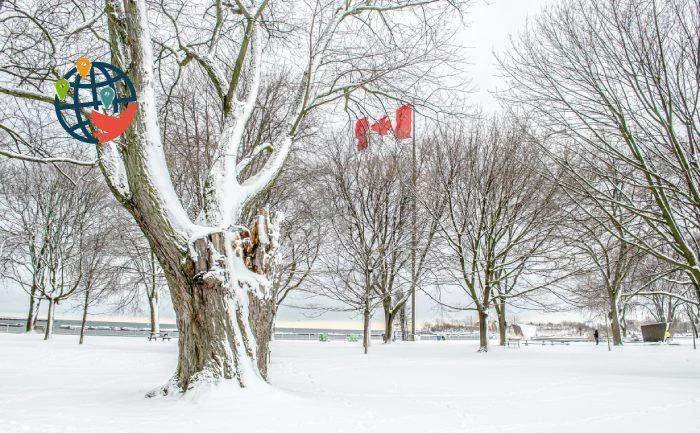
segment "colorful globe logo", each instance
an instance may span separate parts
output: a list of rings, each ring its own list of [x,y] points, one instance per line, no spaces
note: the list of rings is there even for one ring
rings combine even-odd
[[[121,135],[128,126],[135,111],[137,104],[128,104],[137,101],[134,85],[122,70],[108,63],[102,62],[91,62],[82,56],[72,69],[56,82],[56,94],[54,100],[55,111],[60,124],[72,137],[83,142],[93,144],[107,141]]]

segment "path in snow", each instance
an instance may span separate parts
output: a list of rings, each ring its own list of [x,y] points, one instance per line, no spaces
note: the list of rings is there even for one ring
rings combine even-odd
[[[361,354],[359,343],[281,341],[273,343],[272,387],[241,391],[232,386],[221,386],[174,398],[144,399],[145,392],[166,381],[176,365],[177,342],[149,342],[140,339],[116,337],[89,337],[86,345],[79,347],[75,336],[58,336],[46,343],[37,335],[0,334],[0,432],[97,432],[214,432],[347,433],[548,432],[634,432],[671,431],[675,433],[700,432],[700,351],[693,351],[688,342],[679,346],[653,345],[631,345],[609,353],[604,345],[530,346],[517,349],[494,348],[487,354],[476,354],[475,342],[423,342],[373,346],[368,357]]]

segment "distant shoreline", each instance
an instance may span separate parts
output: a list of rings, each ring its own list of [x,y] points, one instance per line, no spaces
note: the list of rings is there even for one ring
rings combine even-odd
[[[116,336],[147,337],[150,333],[150,322],[130,322],[86,320],[86,335]],[[318,339],[320,334],[325,334],[332,339],[344,339],[351,335],[361,336],[362,331],[347,329],[337,329],[294,327],[274,327],[275,337],[279,339]],[[54,333],[64,335],[78,335],[80,331],[81,320],[70,320],[56,319],[54,323]],[[0,332],[23,333],[26,319],[16,318],[0,317]],[[161,333],[168,333],[172,336],[177,336],[178,330],[174,324],[161,324],[160,329]],[[45,319],[37,319],[35,331],[44,329]],[[380,330],[375,330],[371,332],[373,339],[381,338],[384,332]]]

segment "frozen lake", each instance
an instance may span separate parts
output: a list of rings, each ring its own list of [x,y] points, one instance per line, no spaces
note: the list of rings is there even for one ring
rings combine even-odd
[[[693,351],[689,339],[676,346],[635,344],[608,352],[606,346],[579,342],[568,346],[533,346],[505,349],[495,347],[487,354],[477,354],[475,342],[431,341],[371,346],[369,356],[362,355],[359,343],[303,341],[278,341],[273,344],[272,386],[244,391],[228,386],[199,390],[184,397],[145,399],[143,394],[168,380],[176,365],[177,341],[155,343],[129,337],[90,337],[82,348],[77,345],[75,337],[59,335],[46,344],[39,335],[0,334],[0,432],[151,432],[285,432],[353,432],[421,432],[557,432],[698,432],[700,428],[700,351]]]

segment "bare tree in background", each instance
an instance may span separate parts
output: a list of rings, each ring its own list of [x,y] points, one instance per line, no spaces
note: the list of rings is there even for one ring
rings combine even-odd
[[[693,288],[685,273],[677,268],[669,268],[668,263],[653,256],[647,256],[640,265],[636,276],[637,282],[632,292],[627,296],[628,302],[639,310],[648,314],[657,322],[666,322],[671,324],[678,319],[682,320],[683,313],[699,307],[693,295]],[[691,319],[691,329],[693,324]]]
[[[394,322],[399,312],[409,298],[409,291],[404,289],[408,281],[406,274],[410,253],[410,173],[408,159],[397,145],[376,143],[372,149],[357,152],[352,145],[335,143],[332,148],[326,150],[319,164],[317,186],[318,196],[324,205],[323,215],[328,226],[328,233],[323,248],[318,283],[326,295],[361,313],[363,320],[363,346],[366,354],[370,341],[370,322],[374,309],[381,306],[384,312],[385,332],[384,342],[390,341]],[[402,286],[401,297],[396,296]]]
[[[166,284],[163,272],[148,244],[137,234],[138,227],[131,227],[131,222],[123,222],[122,227],[122,232],[117,234],[114,251],[114,258],[120,271],[119,282],[124,288],[119,295],[118,309],[124,309],[128,308],[140,310],[144,297],[147,301],[151,336],[160,333],[159,307],[162,291]],[[128,226],[132,230],[124,230]]]
[[[601,203],[591,199],[586,189],[581,189],[576,177],[582,175],[592,162],[579,159],[575,156],[569,156],[564,176],[560,178],[559,184],[568,197],[563,205],[567,214],[563,226],[562,235],[565,244],[571,248],[571,255],[577,259],[573,262],[574,271],[581,276],[581,284],[574,288],[571,296],[567,296],[578,308],[600,301],[608,304],[607,314],[611,328],[612,340],[615,346],[622,345],[625,326],[624,318],[630,294],[638,283],[635,277],[637,268],[644,257],[644,252],[637,248],[623,229],[623,225],[634,226],[634,215],[615,201]],[[618,179],[614,172],[618,170],[614,160],[601,157],[595,161],[600,166],[600,172],[606,169],[610,176],[596,176],[598,171],[587,174],[587,183],[596,185],[599,190],[605,190],[612,197],[621,197],[634,194],[631,186],[610,179]],[[577,175],[571,176],[572,170],[576,170]]]
[[[577,186],[608,220],[602,227],[624,244],[654,256],[685,272],[692,285],[696,299],[700,300],[700,248],[697,235],[700,219],[700,169],[697,158],[700,122],[697,101],[700,85],[697,74],[700,45],[700,0],[577,0],[552,7],[545,12],[516,40],[502,63],[512,85],[509,99],[536,113],[540,128],[562,144],[550,148],[552,159],[568,170]],[[570,166],[571,158],[584,163]]]
[[[105,197],[101,184],[95,184],[86,170],[66,168],[61,172],[37,165],[25,167],[14,165],[7,170],[10,176],[3,181],[2,202],[6,219],[2,227],[10,234],[5,245],[3,277],[23,287],[32,298],[47,300],[48,310],[45,331],[45,339],[51,338],[56,304],[74,297],[84,280],[86,246],[88,239],[98,235],[100,219],[104,212],[104,200],[99,199],[100,194]],[[36,315],[30,311],[30,317]]]
[[[28,311],[25,328],[26,333],[34,329],[41,304],[41,298],[38,287],[45,263],[43,259],[44,254],[41,250],[43,237],[39,225],[41,210],[38,206],[34,206],[29,197],[36,192],[33,187],[34,183],[30,182],[36,174],[28,167],[21,169],[12,164],[3,164],[0,168],[2,176],[5,181],[0,184],[0,199],[2,203],[0,225],[0,232],[2,236],[2,277],[16,284],[26,292],[29,298]]]
[[[81,264],[83,277],[78,293],[82,298],[82,309],[79,344],[83,344],[86,332],[86,325],[90,308],[99,303],[104,302],[121,291],[122,287],[119,283],[120,271],[115,254],[114,248],[120,227],[114,217],[116,204],[112,200],[108,192],[102,188],[92,188],[92,194],[85,198],[90,201],[93,208],[92,218],[84,228],[83,235],[85,239],[81,247]]]
[[[557,227],[556,184],[548,181],[535,145],[530,142],[529,134],[516,122],[493,120],[487,121],[477,120],[464,129],[442,133],[436,140],[431,163],[431,178],[436,188],[436,194],[443,196],[446,203],[444,215],[436,215],[440,223],[442,261],[438,264],[439,284],[446,286],[457,287],[465,293],[468,302],[457,308],[477,311],[480,331],[480,351],[488,351],[487,321],[488,311],[496,302],[500,317],[502,340],[505,336],[506,301],[538,290],[563,279],[555,253],[556,247],[554,234]]]

